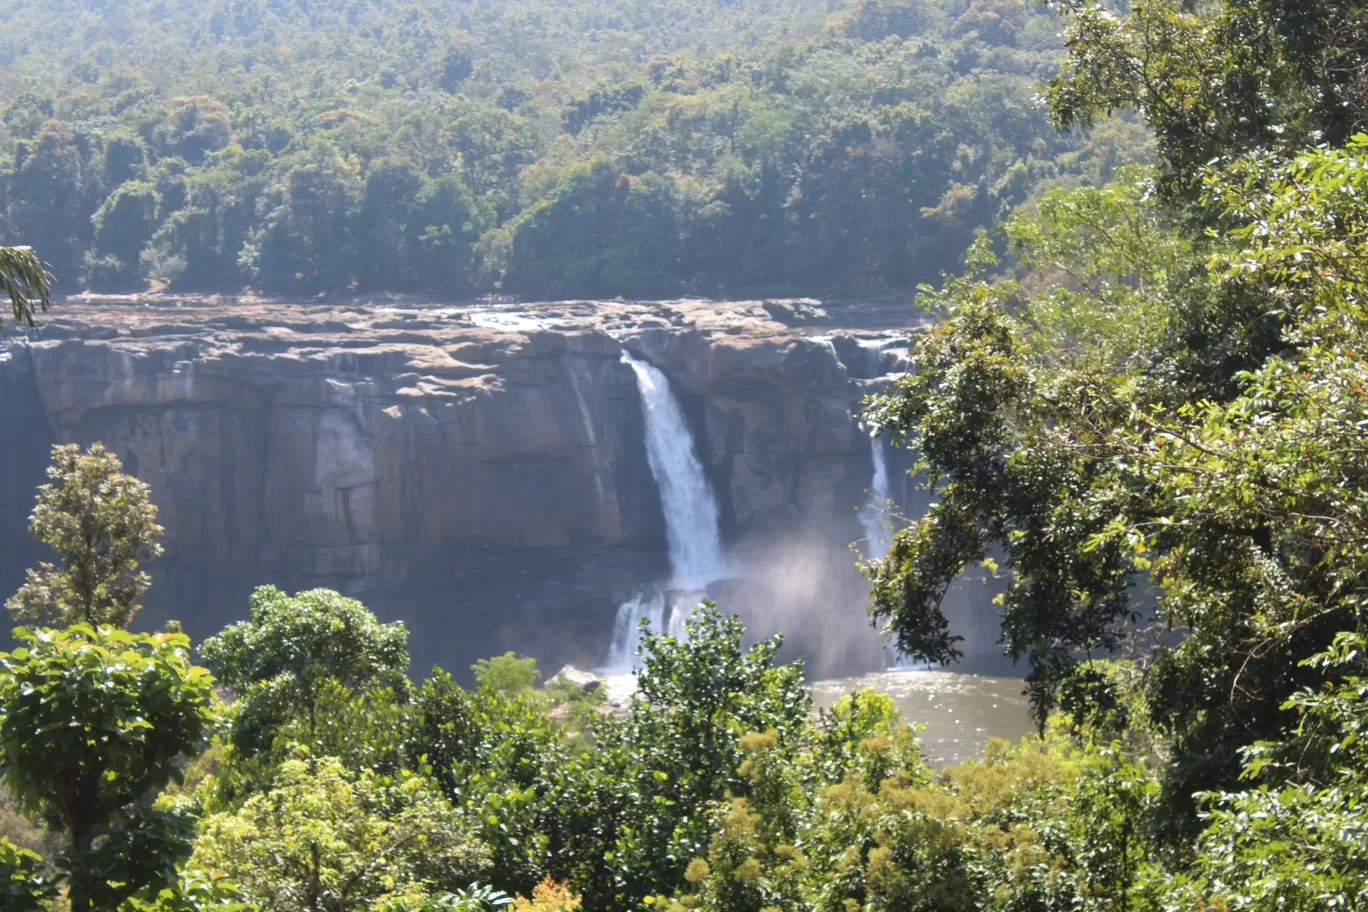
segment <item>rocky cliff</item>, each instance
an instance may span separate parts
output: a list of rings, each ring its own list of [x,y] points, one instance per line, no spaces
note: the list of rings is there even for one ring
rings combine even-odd
[[[22,529],[52,441],[105,442],[151,487],[167,534],[144,624],[175,616],[200,636],[245,613],[245,592],[268,580],[293,589],[323,584],[356,594],[383,615],[410,623],[416,661],[463,667],[478,656],[514,647],[550,662],[599,660],[617,603],[664,570],[663,517],[643,446],[642,415],[633,373],[620,359],[625,348],[669,375],[721,504],[724,532],[739,549],[765,553],[786,536],[824,544],[802,552],[849,570],[851,556],[841,546],[860,536],[854,518],[871,480],[871,447],[852,416],[868,387],[905,366],[900,335],[916,318],[897,302],[855,312],[884,326],[851,330],[852,314],[811,302],[679,302],[440,306],[409,302],[328,305],[255,301],[102,299],[68,302],[49,315],[38,333],[0,342],[0,549],[0,584],[8,593],[35,552]],[[845,623],[862,624],[857,603]]]

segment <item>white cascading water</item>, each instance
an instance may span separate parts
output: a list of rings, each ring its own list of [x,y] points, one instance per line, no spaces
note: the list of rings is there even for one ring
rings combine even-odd
[[[856,340],[863,355],[862,361],[866,362],[860,365],[863,376],[876,377],[882,375],[883,350],[888,340],[881,338],[863,339]]]
[[[722,549],[717,501],[704,473],[687,423],[667,379],[659,369],[624,352],[621,360],[634,370],[644,412],[645,442],[650,469],[658,487],[664,515],[671,576],[669,589],[700,590],[727,574]],[[653,630],[662,631],[665,620],[665,593],[639,595],[619,607],[609,654],[603,670],[618,674],[632,670],[640,620],[647,619]],[[676,610],[670,620],[670,628],[682,627],[683,619]]]
[[[619,607],[614,626],[608,657],[601,671],[610,674],[620,674],[630,672],[634,665],[634,655],[639,635],[640,625],[643,620],[648,622],[652,630],[661,631],[665,622],[665,594],[660,591],[639,594]]]
[[[868,560],[880,560],[886,555],[891,544],[891,531],[885,516],[891,489],[887,464],[886,445],[882,438],[873,438],[871,442],[873,469],[869,500],[858,515],[865,533],[865,553]]]
[[[622,359],[635,372],[643,406],[647,455],[652,474],[658,485],[665,522],[673,588],[699,589],[725,575],[719,526],[719,509],[697,454],[688,425],[663,373],[653,366],[624,353]]]
[[[866,536],[864,549],[867,560],[874,561],[885,557],[892,543],[892,529],[888,521],[888,513],[891,489],[887,460],[887,443],[881,438],[873,438],[871,442],[873,470],[868,502],[860,512],[859,517]],[[885,653],[888,671],[926,670],[930,666],[909,663],[895,648],[885,645]]]

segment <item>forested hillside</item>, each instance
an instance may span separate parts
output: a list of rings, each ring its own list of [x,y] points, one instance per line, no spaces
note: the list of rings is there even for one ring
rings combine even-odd
[[[1027,0],[765,0],[615,3],[340,0],[97,3],[72,0],[4,0],[0,41],[0,238],[38,248],[64,290],[236,291],[245,287],[272,294],[411,292],[450,297],[495,291],[531,296],[862,292],[911,287],[957,265],[972,236],[1048,185],[1105,182],[1119,164],[1147,158],[1148,134],[1137,124],[1111,120],[1092,130],[1057,133],[1035,101],[1061,55],[1061,19]]]

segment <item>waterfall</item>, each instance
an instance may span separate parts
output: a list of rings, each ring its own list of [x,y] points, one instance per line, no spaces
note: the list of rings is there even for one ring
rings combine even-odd
[[[879,560],[885,556],[891,544],[891,532],[885,516],[891,488],[887,465],[886,444],[881,438],[873,438],[871,442],[873,470],[868,503],[860,510],[859,517],[865,533],[865,553],[868,560]]]
[[[670,589],[699,591],[727,574],[721,543],[718,505],[706,477],[685,418],[664,374],[656,368],[623,352],[622,359],[635,373],[643,410],[648,463],[659,490],[664,517],[671,574]],[[666,626],[666,597],[664,593],[640,594],[619,607],[608,657],[602,670],[611,673],[626,673],[632,669],[640,622],[646,618],[653,630],[679,636],[690,611],[673,606]]]
[[[700,589],[725,575],[719,526],[718,506],[697,454],[690,431],[665,375],[652,365],[634,358],[624,352],[622,359],[635,373],[644,411],[645,439],[649,465],[658,486],[664,515],[673,588]]]
[[[885,557],[892,542],[892,530],[887,521],[887,514],[891,491],[887,462],[887,445],[882,438],[873,438],[871,442],[873,471],[868,501],[858,514],[866,536],[864,550],[867,559],[871,561],[879,560]],[[888,671],[927,670],[930,666],[909,663],[893,646],[885,644],[884,648]]]
[[[630,672],[634,666],[634,655],[638,641],[640,624],[645,619],[654,631],[661,631],[665,616],[665,597],[662,591],[639,594],[619,607],[614,626],[608,657],[600,670],[610,674],[622,674]]]

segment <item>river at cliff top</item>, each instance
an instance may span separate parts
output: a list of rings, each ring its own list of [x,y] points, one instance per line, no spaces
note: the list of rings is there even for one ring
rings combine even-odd
[[[1023,693],[1024,682],[1019,678],[993,677],[937,670],[905,670],[897,669],[851,677],[822,680],[810,684],[815,708],[831,707],[842,695],[867,688],[890,695],[905,721],[923,726],[919,736],[927,761],[937,767],[981,757],[990,737],[1016,741],[1036,730],[1028,714],[1028,702]],[[625,707],[635,686],[635,677],[629,674],[602,678],[608,703]]]

